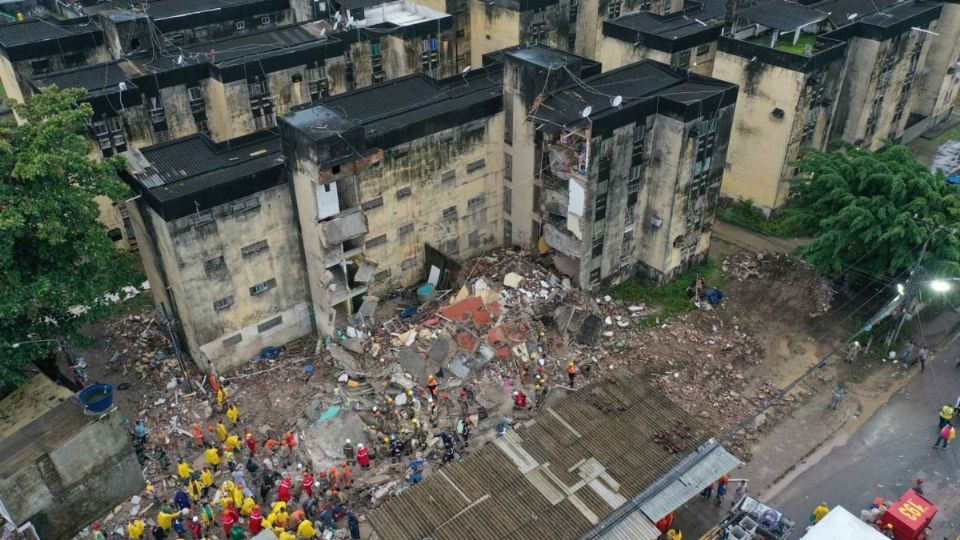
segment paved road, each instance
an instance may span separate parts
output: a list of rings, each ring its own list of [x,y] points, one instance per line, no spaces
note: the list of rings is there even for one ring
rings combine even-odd
[[[942,509],[935,520],[932,540],[955,539],[960,532],[960,443],[960,437],[946,451],[930,448],[936,438],[938,409],[944,402],[953,403],[960,391],[960,368],[954,368],[955,359],[960,357],[960,340],[955,335],[937,354],[939,361],[929,364],[923,374],[915,377],[844,443],[834,448],[771,499],[770,503],[798,522],[805,523],[813,508],[822,500],[830,506],[841,505],[856,515],[877,495],[897,500],[918,476],[925,479],[925,495]]]

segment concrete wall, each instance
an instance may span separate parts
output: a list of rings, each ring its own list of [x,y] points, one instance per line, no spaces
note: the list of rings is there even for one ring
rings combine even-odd
[[[7,97],[21,103],[33,93],[29,81],[34,77],[39,75],[35,69],[36,63],[47,62],[49,66],[45,73],[50,73],[74,67],[111,61],[111,56],[109,50],[104,44],[99,46],[86,48],[76,52],[82,53],[82,61],[74,65],[67,65],[63,54],[52,55],[11,62],[4,52],[0,51],[0,81],[3,85]],[[68,55],[74,51],[67,51]]]
[[[480,0],[470,0],[470,45],[471,65],[478,68],[482,65],[482,56],[487,53],[520,44],[522,30],[519,12],[511,10]]]
[[[351,314],[367,291],[377,294],[395,288],[424,282],[424,245],[428,244],[456,260],[465,260],[499,245],[502,234],[502,155],[500,141],[503,128],[501,114],[423,137],[333,169],[318,169],[318,149],[306,140],[285,141],[303,238],[309,288],[318,331],[328,335],[345,325],[345,316]],[[326,240],[331,222],[348,217],[362,220],[364,231],[345,241],[331,242]],[[376,276],[369,284],[355,281],[357,265],[376,264]],[[317,205],[317,191],[330,190],[331,204]],[[483,168],[467,172],[467,165],[484,159]],[[456,243],[456,252],[450,250],[452,241]]]
[[[945,119],[949,114],[957,97],[958,86],[960,86],[960,75],[956,67],[960,57],[960,4],[944,1],[940,18],[933,29],[940,35],[927,38],[932,41],[924,63],[925,68],[920,78],[914,109],[915,112],[934,119],[933,125]]]
[[[213,208],[214,222],[195,227],[193,215],[167,222],[148,208],[146,218],[155,234],[153,252],[144,262],[154,259],[161,267],[148,270],[148,275],[164,276],[177,316],[181,321],[190,352],[195,358],[208,359],[217,372],[229,371],[247,362],[265,346],[282,344],[310,332],[311,328],[299,236],[294,223],[293,206],[287,184],[258,192],[259,207],[240,213],[232,213],[229,203]],[[243,257],[242,248],[266,240],[267,249]],[[252,286],[272,279],[276,281],[276,286],[260,294],[250,292]],[[261,331],[256,326],[271,320],[282,315],[282,323]],[[205,263],[222,256],[224,265],[214,270],[205,269]],[[217,309],[213,303],[229,297],[233,303],[225,309]],[[238,343],[230,343],[239,333],[242,337]]]
[[[723,177],[722,191],[725,196],[748,199],[767,212],[781,206],[786,200],[788,188],[783,178],[788,157],[787,153],[798,111],[798,105],[803,88],[805,77],[803,73],[757,62],[750,62],[750,59],[718,51],[716,57],[713,76],[740,85],[727,159],[730,164]],[[775,109],[783,110],[783,116],[779,118],[773,114]]]
[[[885,139],[896,139],[900,136],[907,121],[916,85],[913,80],[923,71],[925,57],[931,42],[924,33],[907,30],[899,39],[891,39],[881,42],[858,37],[848,40],[847,68],[833,126],[833,136],[874,149],[879,148]],[[911,57],[918,40],[923,40],[920,58],[913,76],[909,72]],[[886,80],[883,76],[888,55],[894,58]],[[896,110],[903,99],[903,112],[897,117]],[[867,128],[874,116],[876,125],[872,132]]]
[[[123,420],[118,414],[113,413],[98,421],[91,422],[55,447],[50,449],[11,476],[0,477],[0,499],[14,518],[32,522],[40,537],[46,539],[70,538],[84,526],[112,510],[114,506],[142,490],[145,484]],[[80,407],[71,402],[65,402],[60,407]],[[61,409],[57,408],[47,414],[62,414]]]
[[[682,51],[673,54],[643,46],[639,46],[608,36],[602,36],[596,58],[602,64],[604,72],[646,59],[653,60],[666,64],[677,65],[676,61]],[[714,60],[716,53],[716,42],[710,42],[708,51],[703,54],[697,55],[698,46],[687,50],[690,55],[690,62],[689,71],[700,75],[711,76],[713,72]]]

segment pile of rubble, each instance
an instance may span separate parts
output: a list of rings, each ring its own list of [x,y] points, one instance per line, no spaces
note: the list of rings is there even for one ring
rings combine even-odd
[[[251,426],[263,438],[293,431],[300,444],[286,466],[324,470],[343,461],[344,441],[366,444],[376,466],[356,473],[355,507],[373,507],[404,489],[411,472],[405,457],[420,453],[431,468],[440,464],[444,451],[439,432],[453,432],[460,419],[468,418],[477,429],[473,437],[488,438],[537,413],[542,405],[567,392],[569,362],[576,368],[576,387],[621,366],[655,380],[673,401],[720,432],[737,429],[729,446],[742,458],[749,459],[749,443],[773,416],[789,410],[789,401],[775,406],[759,420],[741,428],[739,424],[778,391],[755,375],[762,365],[763,348],[722,305],[711,310],[692,311],[651,327],[657,307],[586,294],[545,266],[539,257],[505,247],[467,262],[442,290],[435,290],[423,298],[379,298],[368,295],[357,313],[347,319],[336,337],[288,344],[281,359],[251,363],[244,370],[224,379],[232,402],[239,404],[244,426]],[[194,424],[208,434],[213,418],[207,381],[197,376],[187,381],[179,380],[176,358],[169,356],[162,325],[148,316],[129,316],[109,329],[125,363],[114,369],[133,370],[143,382],[138,412],[170,457],[186,456],[197,469],[203,465],[201,451],[194,443]],[[740,281],[780,277],[796,263],[787,257],[737,256],[724,261],[724,271]],[[689,427],[679,425],[657,436],[657,443],[680,453],[686,449]],[[144,474],[160,495],[170,496],[173,466],[165,471],[151,463]],[[117,516],[144,515],[147,506],[138,499],[117,510]],[[516,411],[513,394],[516,390],[532,397],[530,407]]]
[[[726,259],[722,262],[722,272],[739,281],[754,279],[776,280],[784,287],[791,287],[802,291],[811,298],[812,308],[808,314],[812,317],[830,310],[834,290],[829,280],[821,276],[808,264],[802,260],[785,254],[741,253]]]

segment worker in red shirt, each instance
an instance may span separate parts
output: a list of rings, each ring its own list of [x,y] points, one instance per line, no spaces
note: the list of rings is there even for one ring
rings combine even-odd
[[[258,504],[254,507],[249,519],[249,531],[254,535],[258,533],[262,530],[262,523],[263,517],[262,512]]]
[[[252,455],[256,453],[257,445],[257,441],[253,436],[249,429],[245,428],[244,431],[245,441],[248,448],[251,454]]]
[[[521,391],[522,390],[518,390],[513,392],[514,409],[520,410],[528,408],[527,398],[526,394]]]
[[[358,443],[357,448],[356,455],[356,459],[359,466],[363,469],[369,468],[370,462],[369,451],[363,443]]]
[[[290,476],[286,476],[282,481],[278,489],[278,499],[286,503],[291,499],[291,495],[290,491],[292,487],[292,480]]]
[[[313,475],[309,471],[304,474],[302,481],[303,490],[307,493],[308,497],[313,497],[313,486],[315,479]]]
[[[236,520],[232,512],[223,512],[221,516],[221,521],[225,535],[228,537],[230,536],[230,532]]]

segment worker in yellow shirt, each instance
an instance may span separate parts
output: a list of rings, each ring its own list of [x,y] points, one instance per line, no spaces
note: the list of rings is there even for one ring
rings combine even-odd
[[[218,410],[222,411],[226,402],[228,395],[226,390],[222,387],[217,389],[216,401],[218,408]]]
[[[127,524],[127,528],[128,536],[130,540],[140,540],[144,533],[145,529],[145,524],[141,519],[136,519]]]
[[[814,509],[812,515],[814,523],[819,522],[830,510],[826,504],[827,503],[823,502]]]
[[[240,448],[240,440],[238,436],[234,434],[227,436],[225,442],[226,450],[231,452],[236,450]]]
[[[293,534],[285,530],[284,530],[280,532],[278,536],[279,540],[296,540],[296,536]]]
[[[157,523],[160,528],[166,531],[171,529],[173,521],[178,515],[168,506],[163,506],[157,516]]]
[[[223,422],[222,417],[220,420],[219,418],[216,427],[216,432],[218,437],[222,442],[225,441],[228,435],[228,428]]]
[[[240,511],[241,515],[245,517],[249,517],[253,509],[256,504],[252,496],[244,498],[240,507]]]
[[[307,539],[314,538],[316,534],[316,531],[312,523],[309,519],[304,519],[300,524],[297,529],[296,533],[298,538],[303,539]]]
[[[236,404],[230,404],[227,408],[226,415],[230,420],[235,427],[238,423],[240,414],[240,410]]]
[[[288,525],[289,515],[285,507],[284,507],[277,512],[277,524],[286,529]]]
[[[204,468],[200,476],[200,483],[201,481],[203,495],[206,496],[207,492],[214,482],[213,474],[209,468]]]
[[[264,518],[262,522],[263,528],[267,529],[271,529],[275,528],[275,524],[276,522],[277,516],[275,512],[271,512]]]
[[[217,470],[221,461],[219,450],[213,446],[209,446],[205,451],[205,457],[207,464],[211,466],[216,470]]]
[[[192,472],[191,468],[183,458],[181,458],[178,464],[177,468],[179,476],[181,480],[186,480],[191,477]]]
[[[232,499],[236,508],[241,508],[243,504],[244,500],[244,496],[243,492],[240,488],[235,486],[232,491],[231,494]]]
[[[193,502],[195,503],[199,501],[203,495],[203,486],[200,480],[192,479],[188,481],[188,492]]]

